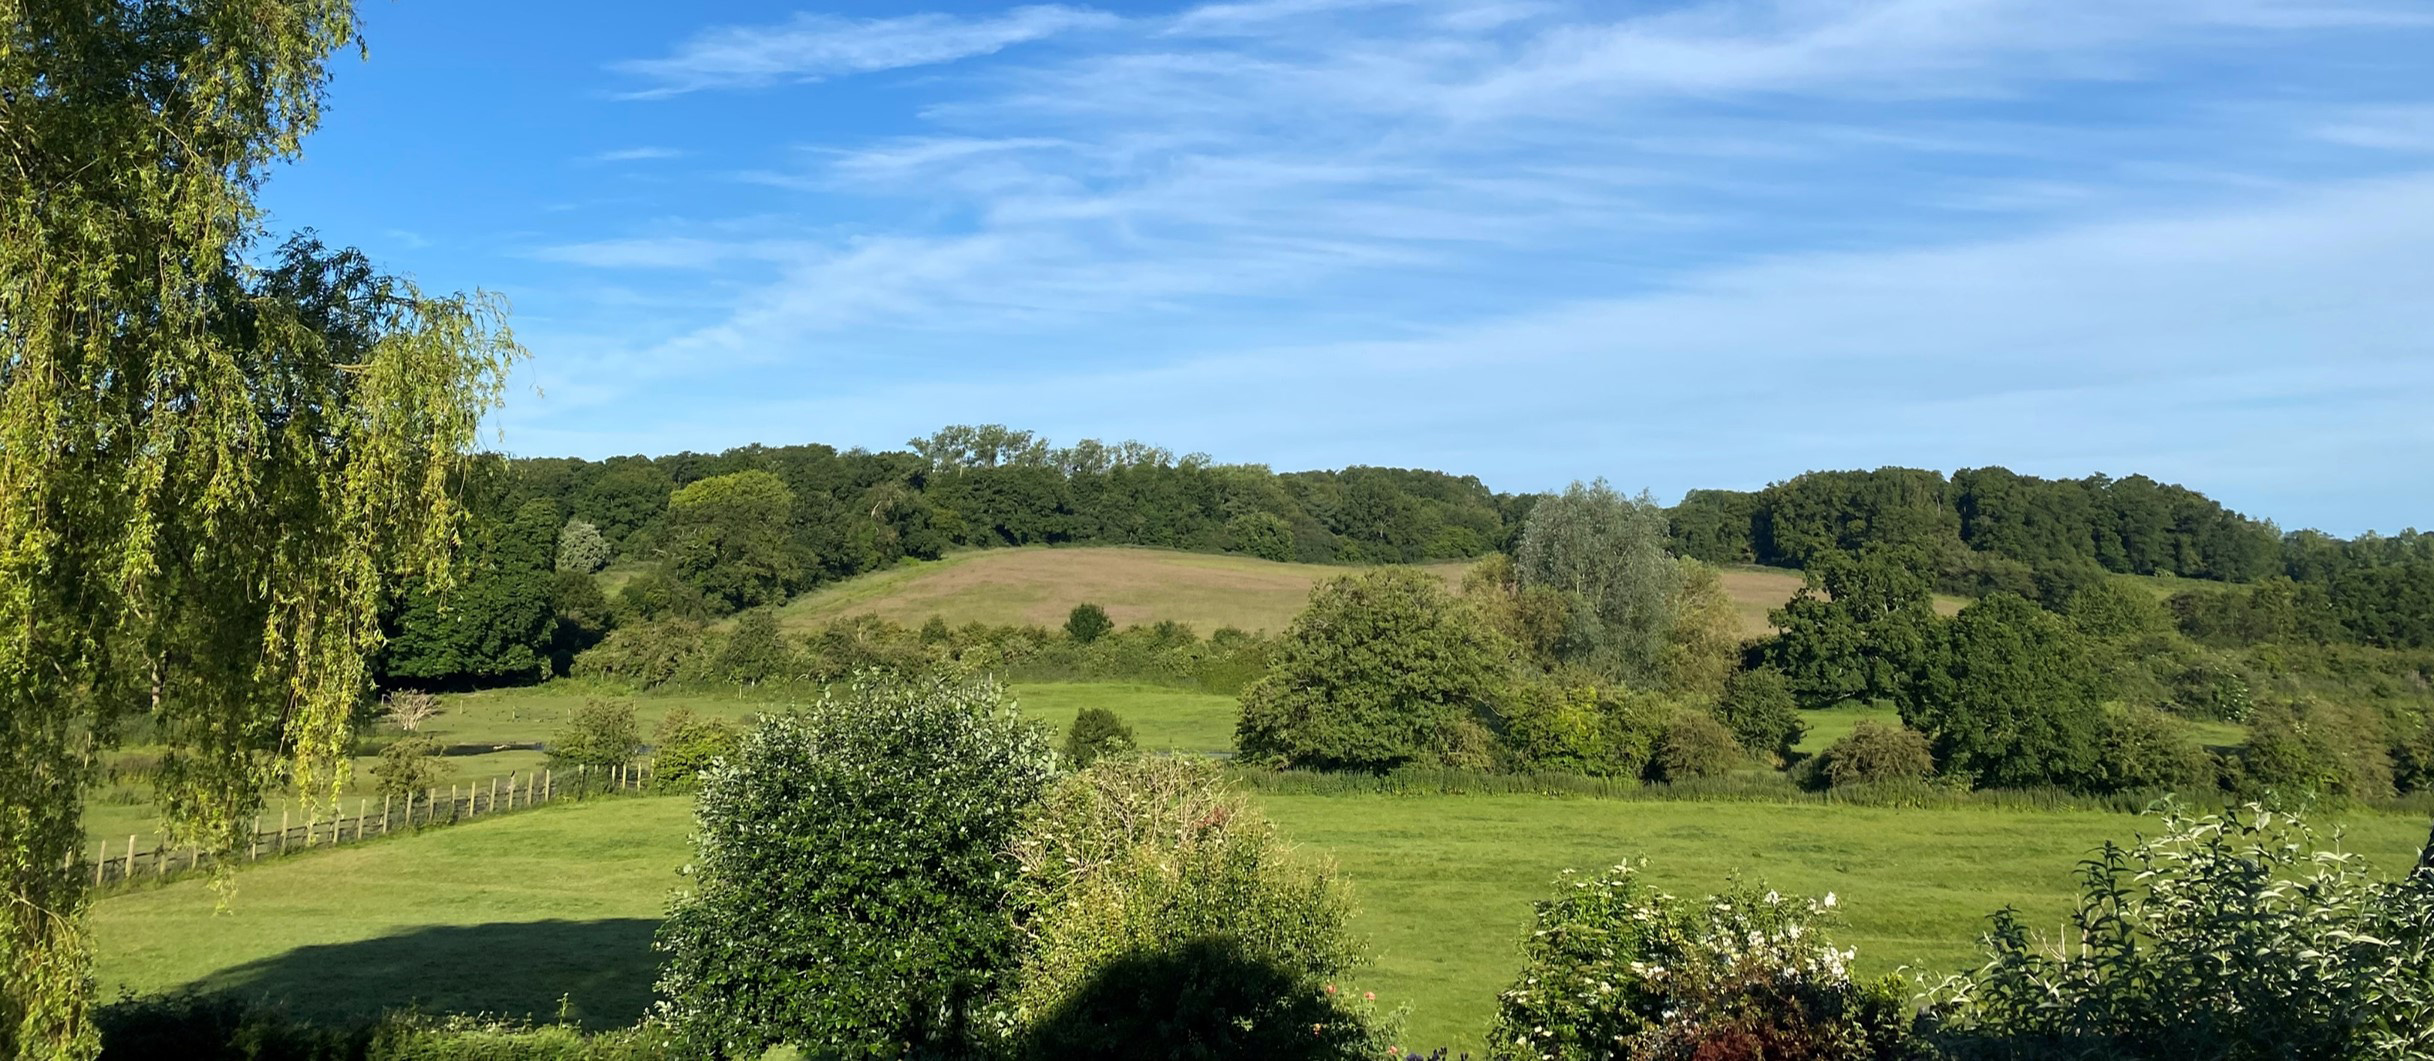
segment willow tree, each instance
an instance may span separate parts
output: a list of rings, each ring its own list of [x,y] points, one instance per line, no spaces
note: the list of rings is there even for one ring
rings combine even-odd
[[[363,697],[383,582],[406,573],[443,580],[460,517],[449,486],[517,352],[491,299],[429,296],[372,272],[362,258],[299,242],[259,269],[258,181],[318,122],[328,56],[357,40],[347,0],[0,0],[0,503],[0,1036],[0,1057],[79,1058],[91,1055],[89,954],[82,927],[81,800],[101,756],[132,722],[165,748],[157,786],[172,844],[230,851],[268,782],[332,802],[343,779],[350,713]]]

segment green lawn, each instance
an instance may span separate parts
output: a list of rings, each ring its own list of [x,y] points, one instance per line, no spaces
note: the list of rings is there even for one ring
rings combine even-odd
[[[1024,714],[1050,725],[1060,739],[1082,707],[1100,706],[1110,709],[1133,728],[1143,750],[1231,755],[1240,705],[1237,698],[1144,685],[1075,682],[1024,684],[1011,687]]]
[[[1837,892],[1848,921],[1837,937],[1858,949],[1868,972],[1913,963],[1938,972],[1965,965],[1984,915],[2006,904],[2058,919],[2065,907],[2074,862],[2105,837],[2128,838],[2138,818],[2082,812],[1942,811],[1495,796],[1267,796],[1264,803],[1305,849],[1334,858],[1355,883],[1377,963],[1355,980],[1388,1004],[1412,1004],[1411,1044],[1476,1049],[1494,1000],[1514,972],[1530,906],[1558,870],[1646,857],[1653,879],[1676,892],[1710,892],[1735,871],[1789,891]],[[115,894],[95,904],[102,989],[155,990],[193,984],[283,1001],[305,1014],[335,1015],[415,1002],[432,1011],[554,1015],[561,996],[596,1026],[634,1020],[650,995],[649,931],[679,879],[690,803],[654,796],[555,807],[256,866],[243,872],[229,912],[215,915],[214,898],[201,880]],[[2393,867],[2404,864],[2424,836],[2420,817],[2366,814],[2353,820],[2349,846]]]

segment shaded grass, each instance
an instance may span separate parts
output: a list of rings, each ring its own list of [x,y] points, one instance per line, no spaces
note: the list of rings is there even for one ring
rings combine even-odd
[[[1940,974],[1967,966],[1986,914],[2014,904],[2036,924],[2058,921],[2068,907],[2074,864],[2104,839],[2125,840],[2151,821],[2118,814],[1994,809],[1937,810],[1532,797],[1268,795],[1258,798],[1306,850],[1335,859],[1355,885],[1362,909],[1357,924],[1379,959],[1354,980],[1387,1006],[1412,1005],[1409,1045],[1478,1049],[1498,991],[1509,985],[1531,909],[1558,871],[1645,857],[1652,880],[1677,893],[1708,894],[1736,873],[1791,892],[1836,892],[1847,921],[1834,932],[1871,974],[1909,965]],[[214,916],[214,896],[196,879],[109,896],[94,905],[103,991],[203,985],[288,1005],[305,1016],[350,1017],[415,1002],[432,1011],[553,1017],[561,994],[588,1024],[617,1025],[641,1013],[651,975],[646,931],[680,881],[691,802],[677,796],[561,805],[372,844],[299,856],[242,871],[229,914]],[[2422,816],[2364,813],[2351,816],[2349,846],[2389,869],[2407,865],[2424,833]]]
[[[1024,715],[1047,724],[1060,739],[1082,707],[1107,707],[1133,728],[1143,750],[1231,756],[1239,710],[1237,698],[1147,685],[1075,682],[1024,684],[1012,687]]]

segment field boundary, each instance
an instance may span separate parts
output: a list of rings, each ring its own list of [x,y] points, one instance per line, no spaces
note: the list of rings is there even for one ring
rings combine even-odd
[[[568,786],[557,786],[552,769],[517,773],[449,786],[445,795],[434,785],[417,797],[382,796],[375,814],[370,797],[357,797],[357,814],[293,822],[289,811],[282,811],[277,828],[266,828],[267,815],[259,813],[244,848],[221,855],[194,846],[172,847],[156,832],[151,848],[139,847],[140,834],[130,834],[121,849],[112,851],[113,838],[103,836],[97,849],[71,856],[65,867],[87,878],[95,890],[181,878],[229,861],[239,865],[384,838],[402,830],[408,833],[525,810],[569,799],[647,791],[652,777],[651,760],[598,772],[579,768]]]

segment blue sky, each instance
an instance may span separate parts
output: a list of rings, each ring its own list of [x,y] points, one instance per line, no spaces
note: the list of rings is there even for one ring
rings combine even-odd
[[[1753,0],[1595,4],[1522,0],[1268,0],[1190,5],[662,4],[376,0],[363,6],[370,60],[339,59],[325,126],[266,192],[275,227],[311,225],[436,288],[500,291],[534,360],[497,427],[509,452],[591,456],[811,441],[884,448],[948,422],[1008,422],[1062,439],[1128,438],[1286,469],[1365,463],[1443,468],[1523,491],[1599,475],[1670,498],[1699,485],[1750,488],[1815,467],[1998,465],[2043,475],[2143,472],[2203,489],[2252,514],[2346,533],[2434,523],[2434,2],[2415,0]]]

